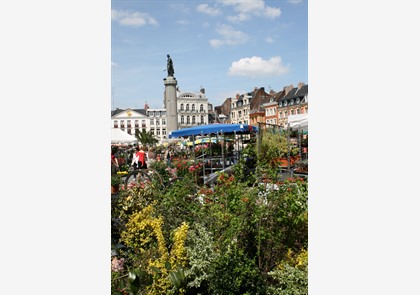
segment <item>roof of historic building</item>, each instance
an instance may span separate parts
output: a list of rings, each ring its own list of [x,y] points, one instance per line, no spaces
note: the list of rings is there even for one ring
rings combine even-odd
[[[146,116],[146,110],[144,109],[133,109],[129,108],[125,109],[120,109],[118,108],[114,110],[111,110],[111,117],[112,117],[128,110],[131,110],[138,113],[142,114]]]
[[[266,93],[264,87],[262,87],[258,89],[254,89],[254,91],[250,93],[252,96],[250,104],[250,112],[251,114],[264,111],[262,107],[262,105],[270,101],[270,97],[271,99],[272,97],[270,94]]]
[[[308,85],[306,84],[299,88],[297,87],[295,87],[292,89],[282,98],[279,100],[283,101],[296,98],[301,98],[305,97],[308,93]]]

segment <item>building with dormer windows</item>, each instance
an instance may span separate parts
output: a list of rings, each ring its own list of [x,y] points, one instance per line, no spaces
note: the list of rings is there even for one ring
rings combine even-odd
[[[281,98],[278,103],[279,125],[284,128],[286,128],[288,123],[287,119],[289,115],[304,114],[308,113],[308,85],[300,82],[297,87],[293,87],[293,85],[284,88],[285,93],[284,97]]]

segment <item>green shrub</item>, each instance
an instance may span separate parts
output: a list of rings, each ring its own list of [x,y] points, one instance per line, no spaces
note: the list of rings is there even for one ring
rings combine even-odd
[[[290,250],[288,257],[280,264],[278,268],[268,273],[274,280],[274,282],[268,289],[267,295],[308,295],[308,258],[306,250],[301,250],[299,254],[294,258],[290,256]]]
[[[233,294],[266,294],[266,286],[262,275],[252,259],[248,257],[239,249],[233,245],[219,256],[213,264],[211,278],[209,282],[209,286],[210,294],[230,295]]]
[[[190,293],[195,294],[207,294],[213,262],[217,259],[218,255],[215,251],[213,238],[211,234],[204,226],[197,222],[192,230],[189,231],[186,243],[187,256],[189,260],[189,267],[186,271],[186,276],[188,281],[187,288]]]

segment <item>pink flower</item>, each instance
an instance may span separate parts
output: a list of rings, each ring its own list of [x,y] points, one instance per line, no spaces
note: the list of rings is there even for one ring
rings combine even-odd
[[[119,259],[115,257],[112,259],[111,266],[111,270],[115,272],[123,271],[124,267],[124,258]]]

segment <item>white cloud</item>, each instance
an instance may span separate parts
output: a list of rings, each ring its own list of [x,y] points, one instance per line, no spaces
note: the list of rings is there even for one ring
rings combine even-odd
[[[302,3],[302,0],[289,0],[288,2],[292,4],[298,4]]]
[[[182,20],[178,20],[176,23],[183,25],[185,25],[189,24],[189,21],[184,19]]]
[[[271,37],[269,36],[265,38],[265,40],[266,42],[272,44],[270,43],[274,43],[275,40]]]
[[[278,8],[270,7],[268,7],[264,9],[263,14],[267,17],[273,19],[279,16],[280,16],[281,12],[282,11]]]
[[[146,13],[136,12],[123,11],[111,10],[111,19],[118,22],[120,25],[125,26],[140,27],[146,25],[150,25],[157,26],[159,25],[157,21],[152,17]]]
[[[203,13],[213,16],[219,15],[222,12],[219,9],[212,7],[206,4],[201,4],[196,7],[197,11]]]
[[[251,18],[251,15],[258,16],[262,16],[273,19],[280,16],[281,12],[280,8],[266,6],[264,0],[242,1],[244,0],[218,0],[219,3],[226,6],[232,6],[234,10],[237,14],[233,16],[229,16],[226,18],[230,21],[235,23],[247,20]]]
[[[244,43],[248,40],[248,36],[244,33],[238,30],[234,30],[231,26],[227,25],[221,25],[216,28],[216,32],[223,38],[219,39],[213,39],[209,41],[210,45],[214,47],[218,47],[222,45],[235,45]]]
[[[237,61],[234,61],[229,69],[228,74],[231,76],[248,76],[252,77],[263,76],[278,76],[287,73],[289,70],[289,66],[282,65],[282,61],[280,56],[276,56],[266,60],[258,56],[254,56],[250,58],[243,58]]]
[[[242,1],[244,0],[218,0],[217,2],[227,6],[233,6],[234,10],[238,12],[248,13],[256,10],[260,10],[264,8],[265,5],[264,0]]]
[[[232,16],[227,16],[227,20],[233,23],[238,23],[242,21],[246,21],[246,20],[250,19],[250,15],[245,13],[239,13],[239,14]]]

